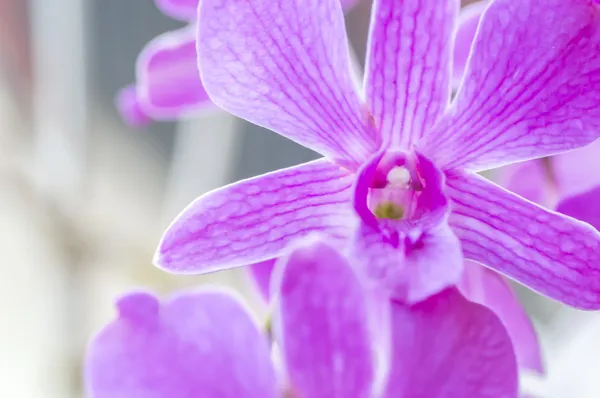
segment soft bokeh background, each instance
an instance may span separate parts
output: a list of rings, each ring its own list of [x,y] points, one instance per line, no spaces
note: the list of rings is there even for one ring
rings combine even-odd
[[[264,308],[243,270],[198,277],[168,275],[150,265],[157,239],[173,217],[196,196],[226,183],[314,158],[314,154],[280,137],[222,113],[176,123],[157,123],[139,131],[123,125],[113,106],[113,96],[120,87],[133,80],[136,54],[150,38],[180,25],[157,12],[151,0],[0,0],[0,270],[0,397],[63,398],[82,397],[81,374],[83,351],[91,335],[113,316],[112,299],[128,289],[141,287],[162,293],[206,283],[224,283],[241,290],[261,313]],[[600,315],[573,311],[522,289],[518,290],[537,326],[545,349],[548,374],[546,381],[526,379],[526,386],[543,397],[600,397]],[[364,0],[347,17],[351,44],[360,58],[364,52],[370,4]]]

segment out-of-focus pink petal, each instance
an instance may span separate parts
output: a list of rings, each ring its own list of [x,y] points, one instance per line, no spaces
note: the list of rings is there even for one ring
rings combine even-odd
[[[197,10],[200,0],[155,0],[156,5],[164,14],[176,19],[187,21],[194,21],[197,16]]]
[[[155,265],[170,271],[182,273],[204,273],[252,263],[278,257],[292,240],[316,232],[324,233],[332,239],[343,239],[353,230],[355,219],[351,204],[353,177],[349,172],[325,159],[321,159],[239,182],[208,193],[197,199],[181,213],[164,234],[155,258]]]
[[[509,336],[497,316],[490,310],[478,304],[467,301],[455,288],[450,288],[414,306],[404,306],[398,303],[393,303],[391,316],[392,332],[392,364],[384,397],[389,398],[518,398],[518,374],[516,360]]]
[[[271,259],[255,263],[248,266],[247,269],[250,276],[253,280],[258,290],[263,298],[267,301],[269,301],[271,296],[270,288],[272,275],[277,259]]]
[[[341,5],[344,10],[347,10],[351,8],[358,3],[359,0],[340,0]]]
[[[559,202],[556,210],[561,213],[580,220],[587,222],[597,229],[600,229],[600,185],[586,192],[566,197]]]
[[[197,65],[195,38],[195,27],[191,26],[180,30],[165,33],[157,37],[148,43],[138,58],[136,69],[139,101],[145,112],[155,119],[162,120],[171,120],[197,113],[212,106],[201,81]]]
[[[392,146],[408,147],[422,136],[433,124],[445,109],[449,101],[450,85],[452,41],[456,15],[460,4],[459,0],[374,0],[367,56],[365,90],[367,103],[385,142]]]
[[[554,177],[559,190],[559,194],[562,198],[586,192],[600,184],[600,139],[586,147],[554,156],[550,160]]]
[[[487,0],[472,3],[461,9],[458,19],[458,28],[456,33],[453,57],[453,86],[458,87],[464,73],[467,63],[471,48],[481,16],[488,4]]]
[[[198,50],[201,75],[207,91],[214,102],[231,113],[279,133],[332,159],[357,165],[363,162],[378,146],[377,138],[368,113],[355,90],[350,71],[349,53],[343,15],[339,0],[203,0],[198,25]]]
[[[161,305],[154,296],[146,293],[130,293],[118,301],[119,318],[111,323],[93,339],[88,349],[85,368],[86,388],[89,398],[154,398],[171,397],[186,398],[209,397],[277,397],[275,373],[271,363],[269,347],[266,340],[258,331],[254,323],[239,302],[231,296],[222,292],[205,292],[181,294]]]
[[[551,189],[551,182],[548,174],[549,170],[540,159],[506,165],[494,171],[494,181],[511,191],[533,202],[546,206]]]
[[[306,244],[292,252],[283,271],[280,286],[279,318],[282,334],[282,352],[286,363],[292,390],[297,390],[298,396],[314,398],[349,397],[369,397],[373,376],[372,344],[368,325],[365,292],[352,268],[336,250],[324,243],[319,242]]]
[[[543,374],[544,370],[541,354],[541,350],[537,335],[532,323],[507,280],[498,274],[478,264],[468,261],[467,260],[462,280],[459,287],[464,296],[471,301],[481,304],[492,310],[500,319],[507,330],[513,344],[519,367]]]
[[[452,201],[452,212],[450,218],[450,225],[461,241],[465,258],[482,263],[551,298],[581,309],[600,309],[600,233],[590,225],[545,209],[503,189],[477,175],[468,175],[456,172],[448,175],[447,183],[448,193]]]
[[[132,84],[125,87],[117,93],[115,100],[116,106],[125,122],[132,126],[139,127],[144,126],[150,123],[151,119],[144,111],[141,107],[136,92],[136,88],[134,84]]]
[[[600,136],[600,113],[596,111],[600,106],[600,58],[597,53],[600,46],[600,7],[592,0],[531,0],[527,1],[497,0],[492,2],[483,15],[463,83],[452,106],[421,145],[423,152],[444,168],[466,168],[470,170],[481,170],[513,162],[554,154],[588,144]]]
[[[463,269],[463,259],[461,251],[460,242],[447,225],[442,224],[435,228],[428,229],[415,236],[402,236],[397,242],[379,231],[363,223],[359,228],[351,245],[350,256],[367,278],[388,291],[394,299],[410,303],[418,302],[442,290],[459,282]]]

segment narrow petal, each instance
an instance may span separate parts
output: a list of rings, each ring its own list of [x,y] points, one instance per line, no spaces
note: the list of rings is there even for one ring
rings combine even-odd
[[[277,259],[270,259],[268,260],[254,263],[247,267],[249,274],[262,297],[268,302],[270,300],[271,294],[270,289],[272,276]]]
[[[164,234],[155,258],[155,264],[170,271],[185,273],[202,273],[225,269],[278,257],[292,240],[316,232],[321,232],[333,238],[343,239],[352,231],[354,219],[351,203],[353,176],[344,169],[326,160],[322,159],[239,182],[208,193],[200,197],[181,213]]]
[[[505,278],[494,272],[478,264],[466,261],[463,279],[459,286],[460,290],[467,299],[485,306],[493,311],[500,319],[507,330],[515,350],[518,364],[521,368],[544,374],[544,369],[541,354],[541,349],[536,332],[532,323],[513,290]]]
[[[458,87],[463,76],[474,39],[481,16],[488,4],[487,0],[473,2],[462,8],[459,14],[458,22],[458,26],[455,39],[453,58],[453,86]]]
[[[319,242],[299,247],[288,258],[281,278],[279,315],[282,334],[282,351],[286,362],[292,390],[298,392],[298,396],[314,398],[349,397],[369,397],[373,376],[373,362],[367,316],[365,293],[355,273],[343,257],[334,248]]]
[[[95,398],[157,398],[170,397],[187,398],[208,397],[223,398],[246,397],[277,397],[276,380],[267,342],[238,300],[224,292],[205,292],[181,294],[161,305],[153,295],[142,293],[130,293],[118,301],[119,317],[102,330],[92,341],[88,349],[85,368],[87,396]]]
[[[200,9],[198,36],[202,38],[198,43],[199,64],[203,81],[212,100],[226,110],[242,118],[275,131],[330,158],[354,164],[360,164],[378,145],[367,114],[353,85],[350,69],[349,53],[342,10],[338,0],[204,0]]]
[[[200,0],[155,0],[156,5],[164,14],[176,19],[187,21],[193,21],[196,19],[198,6]]]
[[[392,328],[392,361],[385,398],[514,398],[518,397],[518,378],[517,365],[509,336],[496,315],[490,310],[478,304],[469,302],[453,287],[412,307],[393,303],[391,316]]]
[[[447,183],[453,211],[450,217],[450,225],[461,241],[465,258],[482,263],[551,298],[581,309],[600,309],[600,233],[590,225],[545,209],[513,194],[478,176],[455,173],[448,175]]]
[[[148,43],[140,55],[137,62],[137,75],[139,100],[146,113],[159,120],[171,120],[196,113],[212,105],[201,82],[196,60],[195,35],[195,28],[191,26],[180,30],[164,33]]]
[[[362,224],[352,242],[350,250],[351,256],[362,273],[381,289],[386,291],[395,299],[403,302],[414,303],[424,300],[446,288],[459,282],[463,271],[463,260],[460,242],[447,225],[441,225],[435,228],[425,230],[415,236],[407,235],[397,239],[393,239],[368,225]]]
[[[131,84],[119,91],[115,99],[116,106],[123,119],[128,125],[138,127],[144,126],[150,123],[151,119],[144,111],[140,105],[139,100],[137,96],[135,84]]]
[[[383,140],[391,145],[407,148],[421,137],[433,124],[445,109],[449,101],[450,85],[452,42],[456,16],[460,4],[459,0],[375,0],[373,10],[366,68],[365,90],[367,101],[376,124],[380,129]]]
[[[600,58],[598,54],[600,47],[600,6],[593,0],[530,0],[526,1],[496,0],[484,12],[465,75],[464,82],[458,93],[453,106],[440,121],[422,144],[422,151],[442,167],[449,168],[459,167],[477,171],[513,162],[554,154],[588,144],[600,136],[600,113],[596,111],[600,106]]]
[[[590,224],[597,229],[600,229],[600,209],[599,205],[600,201],[600,185],[591,190],[565,198],[558,203],[556,210],[561,213]]]

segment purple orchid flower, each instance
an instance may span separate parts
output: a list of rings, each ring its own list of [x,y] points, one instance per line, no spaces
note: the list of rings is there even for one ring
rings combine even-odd
[[[137,83],[124,88],[116,95],[116,105],[126,123],[135,126],[145,125],[154,120],[175,120],[185,117],[197,115],[215,109],[204,88],[198,72],[196,48],[196,29],[197,11],[200,0],[155,0],[156,6],[166,15],[189,24],[186,28],[159,35],[147,44],[138,57],[136,68]],[[358,0],[339,0],[346,10],[353,6]]]
[[[342,12],[337,0],[304,1],[302,6],[287,0],[204,0],[199,11],[199,68],[208,94],[217,105],[241,117],[264,126],[322,153],[326,158],[234,184],[201,196],[176,219],[162,238],[155,260],[156,265],[174,272],[193,273],[214,271],[278,257],[293,239],[315,232],[327,233],[333,244],[346,248],[363,272],[379,280],[396,297],[410,302],[421,300],[461,281],[464,258],[481,263],[545,295],[578,308],[593,309],[600,307],[599,232],[589,225],[544,209],[471,173],[521,160],[549,155],[588,144],[600,135],[597,92],[600,87],[600,8],[592,0],[495,0],[487,9],[482,19],[462,84],[452,103],[448,105],[451,79],[450,62],[458,1],[377,0],[374,5],[364,89],[364,103],[352,84]]]
[[[389,364],[380,368],[375,358],[364,286],[354,270],[336,250],[322,242],[303,246],[292,252],[282,272],[273,332],[281,354],[279,368],[273,364],[267,336],[261,333],[242,304],[228,293],[211,291],[181,294],[161,304],[153,295],[133,292],[118,301],[119,316],[91,342],[86,362],[86,389],[91,398],[200,397],[302,397],[459,398],[512,398],[517,396],[518,385],[516,364],[509,337],[497,317],[485,307],[468,302],[453,287],[412,306],[392,302],[390,311]],[[376,383],[378,372],[384,372],[381,383]]]

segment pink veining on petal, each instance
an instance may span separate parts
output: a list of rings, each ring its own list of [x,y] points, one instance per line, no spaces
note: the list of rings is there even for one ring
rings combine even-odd
[[[482,0],[470,4],[462,8],[459,14],[457,32],[456,32],[453,57],[453,87],[458,88],[463,76],[467,64],[471,49],[479,23],[481,15],[486,8],[489,2],[486,0]]]
[[[137,95],[135,85],[133,84],[122,88],[117,94],[115,100],[116,106],[125,122],[131,126],[140,127],[144,126],[150,123],[151,119],[145,112],[140,105]]]
[[[516,361],[509,336],[496,315],[490,310],[478,304],[472,303],[463,298],[454,287],[431,297],[415,306],[407,306],[396,303],[392,304],[391,320],[392,328],[392,361],[384,398],[408,397],[413,398],[518,398],[518,373]]]
[[[463,83],[451,107],[419,146],[426,155],[433,159],[443,168],[465,168],[476,171],[523,160],[555,154],[591,143],[600,136],[600,115],[595,111],[600,105],[600,59],[597,55],[600,47],[600,7],[591,0],[532,0],[528,1],[494,0],[483,15]]]
[[[507,330],[514,347],[518,363],[521,368],[544,374],[544,369],[540,346],[534,326],[507,280],[498,274],[478,264],[466,261],[462,282],[459,285],[459,289],[467,299],[485,306],[495,312]]]
[[[449,103],[452,41],[456,16],[460,4],[459,0],[400,0],[396,1],[376,0],[373,5],[373,10],[369,40],[365,79],[366,101],[385,142],[392,147],[408,148],[422,136],[434,123]]]
[[[282,254],[292,240],[317,232],[323,233],[333,241],[343,240],[351,233],[355,220],[351,206],[353,176],[349,172],[325,159],[322,159],[239,182],[208,193],[200,197],[181,213],[164,234],[155,257],[155,264],[167,270],[182,273],[202,273],[220,270],[277,257]]]
[[[199,15],[198,32],[198,64],[205,87],[213,101],[224,109],[246,120],[273,130],[336,161],[356,167],[378,148],[379,143],[369,115],[356,91],[350,69],[349,53],[343,15],[339,0],[305,0],[301,2],[286,0],[203,0]]]
[[[197,65],[195,34],[195,26],[190,26],[177,31],[164,33],[148,43],[138,58],[136,74],[137,74],[139,99],[147,113],[155,119],[164,120],[171,120],[197,113],[205,109],[210,109],[212,104],[202,84]]]
[[[581,309],[600,309],[600,233],[590,225],[545,209],[509,192],[478,176],[452,172],[447,179],[448,194],[451,198],[453,210],[450,217],[450,225],[461,241],[465,258],[482,263],[551,298]]]

